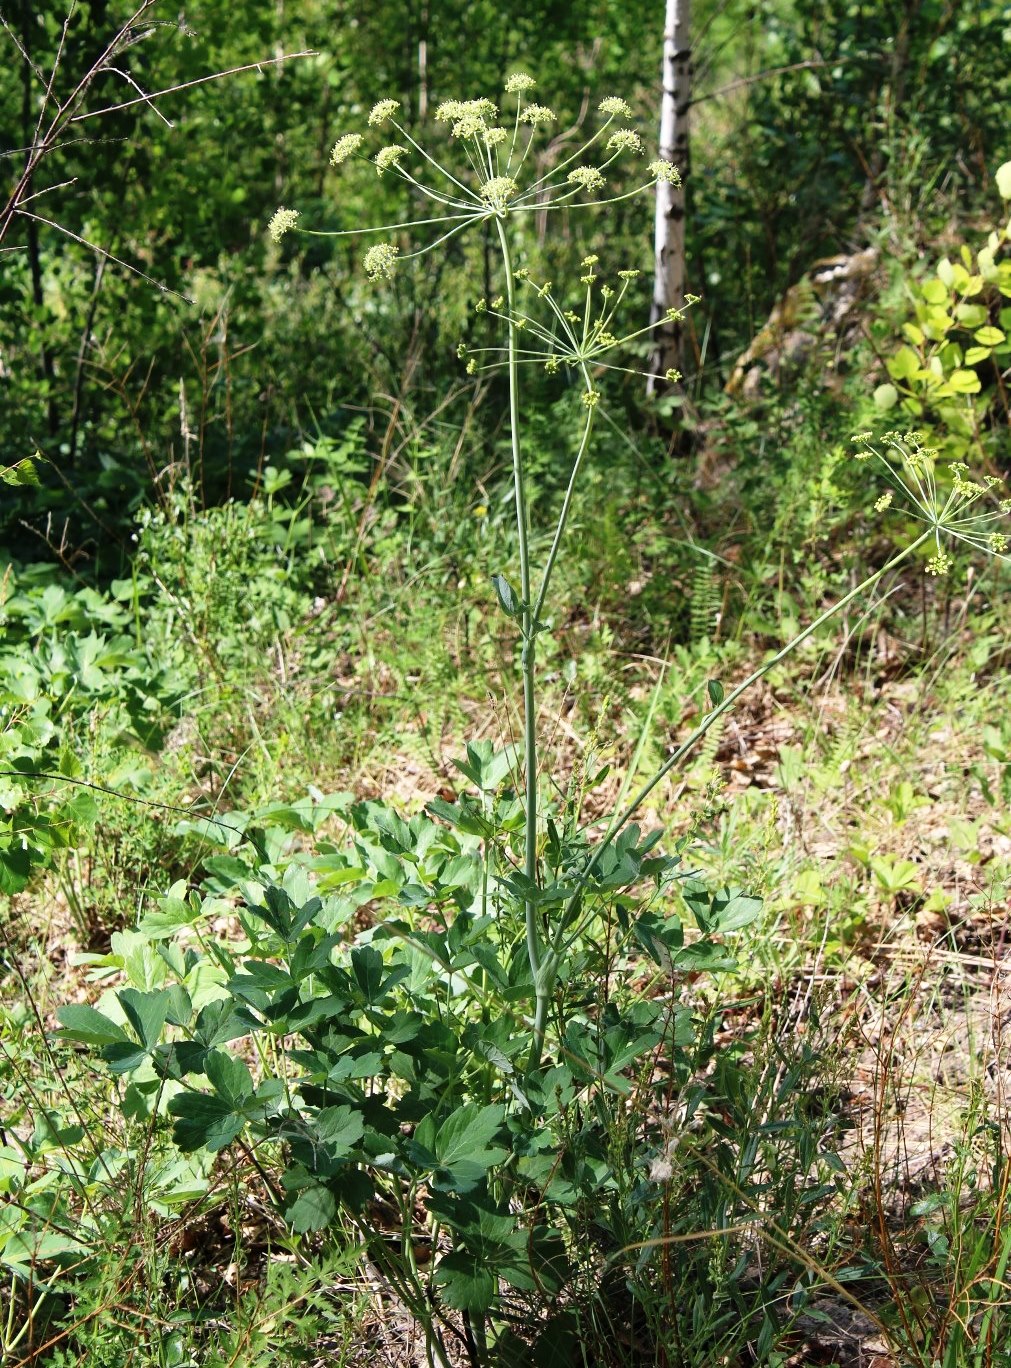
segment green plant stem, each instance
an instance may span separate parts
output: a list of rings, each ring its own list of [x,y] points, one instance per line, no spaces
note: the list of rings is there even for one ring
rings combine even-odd
[[[496,221],[503,262],[508,310],[508,367],[510,428],[515,506],[520,564],[521,629],[523,642],[521,660],[523,696],[525,781],[525,832],[524,873],[530,889],[536,887],[538,870],[537,850],[538,795],[535,672],[536,659],[534,615],[532,611],[528,524],[520,434],[519,387],[517,356],[518,344],[514,310],[514,284],[509,243],[503,219],[499,217]],[[541,969],[541,944],[535,897],[525,899],[526,946],[536,997],[534,1039],[531,1050],[531,1068],[539,1063],[551,984],[544,985]]]
[[[786,658],[823,625],[912,555],[936,534],[933,525],[882,567],[828,608],[780,650],[753,671],[716,706],[705,717],[692,733],[644,785],[630,802],[610,823],[603,838],[577,881],[577,889],[568,902],[559,924],[556,951],[561,948],[561,938],[572,917],[583,890],[607,848],[657,786],[746,691]]]
[[[989,1292],[976,1340],[976,1344],[973,1354],[973,1368],[984,1368],[984,1354],[989,1352],[990,1327],[996,1310],[1000,1307],[1002,1294],[1005,1289],[1008,1269],[1011,1258],[1011,1231],[1001,1231],[999,1213],[995,1218],[995,1237],[1002,1237],[999,1259],[989,1286]]]
[[[567,523],[577,479],[589,442],[593,425],[593,407],[589,410],[557,521],[554,535],[542,575],[540,588],[531,615],[531,626],[533,634],[538,630],[551,578]],[[535,1010],[532,1041],[528,1065],[530,1073],[540,1068],[546,1029],[550,998],[557,972],[557,960],[554,954],[541,957],[538,944],[538,965],[531,963],[535,986]],[[588,392],[592,390],[592,381],[585,363],[581,367]],[[528,841],[530,834],[530,811],[528,790]],[[531,636],[531,672],[533,668],[533,640]],[[529,909],[528,905],[528,950],[530,932]],[[534,935],[538,931],[535,922]]]
[[[587,417],[568,483],[549,552],[543,572],[540,589],[532,612],[535,623],[540,619],[546,599],[549,585],[568,519],[577,479],[591,437],[594,411],[592,407],[587,411]],[[592,391],[592,380],[585,362],[580,364],[587,392]]]

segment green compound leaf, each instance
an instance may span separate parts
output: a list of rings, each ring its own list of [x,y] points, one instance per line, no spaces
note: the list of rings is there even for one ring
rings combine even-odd
[[[494,1272],[485,1265],[480,1258],[466,1251],[461,1250],[447,1255],[440,1260],[435,1276],[436,1282],[441,1288],[443,1298],[449,1307],[474,1314],[482,1314],[491,1307],[495,1299],[497,1288],[497,1280]]]
[[[320,1140],[331,1151],[346,1155],[364,1135],[364,1121],[360,1113],[354,1111],[347,1105],[328,1107],[320,1111],[315,1119],[315,1127]]]
[[[122,1028],[96,1009],[86,1005],[68,1005],[58,1009],[57,1016],[62,1028],[55,1033],[59,1038],[99,1047],[127,1041],[126,1035]]]
[[[419,1125],[414,1137],[406,1146],[409,1156],[423,1167],[436,1170],[432,1186],[438,1190],[468,1192],[480,1182],[489,1168],[505,1159],[509,1151],[491,1143],[504,1121],[505,1112],[503,1106],[467,1104],[450,1115],[436,1132],[436,1122],[429,1116]]]
[[[146,1048],[127,1040],[106,1045],[101,1052],[102,1057],[113,1074],[123,1074],[131,1072],[145,1063],[149,1057]]]
[[[149,1050],[158,1043],[168,1013],[173,1004],[172,994],[167,990],[144,993],[128,987],[117,994],[118,1001],[143,1046]]]
[[[241,1037],[249,1033],[250,1027],[249,1021],[237,1012],[234,1002],[229,999],[216,999],[204,1005],[198,1017],[194,1037],[199,1044],[209,1049]]]
[[[334,1194],[326,1187],[321,1184],[312,1184],[302,1190],[287,1210],[288,1222],[295,1233],[304,1234],[324,1229],[336,1217],[337,1203]]]
[[[213,1153],[223,1149],[240,1134],[245,1123],[243,1116],[237,1114],[229,1103],[221,1098],[199,1093],[184,1092],[170,1099],[168,1109],[170,1114],[176,1118],[173,1133],[174,1142],[182,1152],[192,1152],[203,1147]]]
[[[214,1089],[215,1093],[234,1109],[240,1109],[244,1103],[252,1094],[254,1090],[253,1080],[245,1063],[240,1059],[223,1051],[213,1050],[206,1055],[204,1066],[204,1073]]]
[[[373,946],[361,946],[352,950],[350,958],[354,977],[364,999],[371,1005],[375,1005],[388,995],[392,988],[410,974],[409,966],[394,966],[384,977],[385,965],[382,955]]]

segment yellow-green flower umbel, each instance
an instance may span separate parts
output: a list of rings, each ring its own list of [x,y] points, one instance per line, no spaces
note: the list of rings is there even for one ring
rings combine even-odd
[[[349,133],[338,138],[331,152],[330,161],[331,165],[336,166],[341,164],[356,152],[363,142],[363,135],[356,133]]]
[[[399,253],[399,249],[394,244],[376,244],[366,252],[363,261],[363,265],[366,272],[371,279],[390,279],[393,275]]]
[[[935,549],[925,565],[928,575],[946,576],[955,563],[945,543],[958,542],[1007,562],[1007,538],[998,525],[1007,522],[1011,504],[1003,495],[1003,483],[993,476],[969,480],[969,467],[960,461],[942,465],[938,449],[926,445],[922,431],[887,431],[877,441],[869,431],[854,435],[856,460],[876,466],[891,487],[874,502],[878,513],[894,508],[927,526]]]
[[[432,211],[411,221],[317,235],[346,236],[375,232],[394,235],[416,229],[433,230],[428,241],[410,251],[390,243],[365,255],[370,280],[389,279],[395,262],[422,255],[471,228],[490,220],[608,204],[651,189],[658,179],[677,175],[670,163],[653,163],[645,182],[638,176],[632,189],[608,195],[606,172],[619,158],[638,157],[644,150],[642,138],[634,129],[614,122],[631,118],[631,107],[622,98],[612,95],[600,101],[598,126],[573,153],[564,156],[546,171],[540,169],[534,146],[557,117],[547,105],[528,101],[536,82],[524,72],[513,72],[505,82],[505,107],[486,97],[443,100],[434,113],[444,145],[437,151],[420,143],[400,122],[400,102],[394,99],[377,100],[367,118],[369,128],[393,128],[399,138],[367,154],[363,132],[344,132],[333,145],[330,160],[334,168],[369,157],[378,175],[401,179],[410,187],[414,200],[427,199]],[[281,208],[273,217],[268,230],[276,241],[290,231],[312,232],[300,226],[298,211]]]
[[[280,206],[273,215],[268,225],[268,234],[274,242],[280,242],[284,235],[295,228],[298,222],[300,215],[299,211],[286,208]]]

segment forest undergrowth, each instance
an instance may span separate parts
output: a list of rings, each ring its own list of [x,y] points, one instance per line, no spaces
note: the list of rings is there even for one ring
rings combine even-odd
[[[703,1363],[722,1344],[727,1362],[905,1364],[905,1346],[970,1330],[1001,1295],[986,1288],[1001,1220],[1007,1113],[1001,1084],[1011,745],[1002,699],[1009,630],[998,567],[962,583],[897,574],[873,609],[824,632],[748,697],[653,801],[649,823],[687,839],[692,872],[763,901],[717,994],[696,971],[677,990],[712,1033],[717,1081],[690,1127],[674,1130],[653,1085],[665,1072],[659,1055],[607,1121],[635,1213],[636,1185],[653,1185],[673,1214],[660,1267],[643,1268],[633,1214],[624,1216],[624,1248],[600,1231],[599,1265],[563,1299],[562,1324],[602,1362],[653,1362],[676,1277],[698,1282],[700,1249],[709,1286],[672,1361]],[[167,932],[193,920],[179,905],[198,895],[208,928],[234,945],[244,936],[225,879],[210,876],[218,819],[259,836],[280,869],[296,851],[326,867],[350,800],[391,799],[405,819],[455,795],[467,742],[497,750],[514,742],[520,721],[501,696],[513,659],[487,591],[477,607],[459,570],[429,550],[430,575],[418,574],[419,511],[390,513],[378,569],[327,595],[320,577],[276,576],[279,540],[290,525],[269,500],[203,513],[181,502],[147,521],[132,578],[103,595],[12,579],[7,605],[39,671],[57,646],[98,640],[79,701],[61,695],[60,769],[114,793],[36,780],[36,802],[76,824],[73,842],[54,840],[48,873],[12,898],[5,930],[4,1060],[8,1362],[207,1363],[358,1361],[358,1345],[393,1365],[424,1359],[424,1332],[389,1289],[352,1228],[297,1238],[276,1211],[270,1175],[246,1146],[217,1161],[171,1156],[160,1126],[88,1060],[53,1041],[61,1006],[102,1002],[125,981],[144,991],[161,984]],[[640,528],[635,484],[603,516],[593,495],[577,513],[601,559],[564,583],[558,669],[544,698],[544,763],[559,801],[582,784],[589,818],[611,809],[629,764],[647,774],[704,708],[708,678],[732,682],[820,607],[792,565],[813,555],[826,585],[845,576],[846,556],[785,526],[781,546],[722,543],[716,560],[696,554],[681,525]],[[488,511],[466,509],[454,534],[488,553],[505,533]],[[879,535],[843,502],[834,547]],[[664,621],[663,601],[679,576],[691,608],[680,622]],[[671,991],[660,965],[629,985],[638,995]],[[738,566],[751,554],[782,573],[748,580]],[[766,1235],[778,1270],[773,1292],[761,1277]],[[558,1350],[540,1345],[538,1362],[570,1362],[561,1330]],[[700,529],[713,514],[709,495],[696,495]],[[396,1241],[405,1215],[378,1211]],[[333,586],[344,579],[340,554],[325,567]],[[619,547],[621,576],[603,578]]]
[[[1006,1087],[1011,803],[1008,376],[1011,353],[1011,162],[1006,161],[1007,17],[1002,5],[774,7],[759,36],[747,6],[700,7],[691,169],[651,155],[656,108],[646,17],[618,4],[562,21],[551,6],[475,6],[470,19],[392,3],[350,24],[313,0],[237,31],[227,8],[208,1],[196,30],[145,0],[111,37],[104,6],[41,6],[2,26],[19,58],[0,98],[24,161],[0,220],[10,270],[0,288],[3,510],[0,606],[0,1368],[231,1368],[300,1363],[432,1368],[1011,1368],[1011,1104]],[[652,313],[643,205],[686,192],[689,294]],[[479,98],[431,101],[451,75]],[[387,40],[397,17],[410,72]],[[77,136],[101,116],[109,139]]]

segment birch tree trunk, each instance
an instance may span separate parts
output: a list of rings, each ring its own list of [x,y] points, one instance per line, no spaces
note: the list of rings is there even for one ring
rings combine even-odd
[[[689,113],[691,101],[692,60],[690,25],[690,0],[666,0],[662,69],[662,92],[659,143],[660,157],[673,162],[681,172],[682,185],[659,182],[656,189],[655,226],[655,270],[651,322],[656,323],[671,309],[683,309],[685,296],[685,199],[684,180],[687,176],[689,156]],[[656,331],[657,347],[650,369],[661,376],[669,369],[683,370],[683,325],[672,321]],[[652,393],[666,383],[650,378],[647,391]]]

